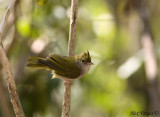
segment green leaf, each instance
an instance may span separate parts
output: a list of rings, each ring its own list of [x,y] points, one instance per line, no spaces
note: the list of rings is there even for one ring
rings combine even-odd
[[[40,6],[44,6],[48,1],[49,0],[33,0]]]

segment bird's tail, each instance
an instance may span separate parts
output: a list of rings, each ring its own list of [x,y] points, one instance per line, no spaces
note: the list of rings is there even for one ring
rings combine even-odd
[[[45,65],[46,59],[44,58],[38,57],[30,56],[27,61],[26,67],[27,66],[28,67],[37,68],[50,70],[52,68],[46,64]]]

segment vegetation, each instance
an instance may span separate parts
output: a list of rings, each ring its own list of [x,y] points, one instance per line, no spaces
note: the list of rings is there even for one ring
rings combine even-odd
[[[140,0],[127,0],[129,1],[121,0],[79,0],[76,41],[76,48],[75,53],[77,54],[87,50],[90,52],[94,64],[87,75],[80,79],[75,80],[72,87],[71,106],[71,117],[123,117],[134,116],[131,112],[159,112],[159,99],[158,95],[159,87],[159,70],[158,72],[160,54],[159,53],[159,29],[160,21],[159,23],[160,2],[155,0],[150,1]],[[68,43],[69,33],[70,0],[50,0],[43,3],[36,4],[37,1],[29,0],[17,0],[14,8],[12,11],[7,24],[2,35],[2,41],[11,65],[21,103],[26,117],[60,117],[62,108],[63,92],[64,88],[63,81],[59,79],[51,79],[52,75],[50,71],[38,70],[30,69],[26,67],[26,61],[29,56],[36,56],[45,57],[49,54],[55,53],[66,56]],[[15,117],[8,94],[4,74],[1,67],[0,84],[0,110],[0,117],[5,117],[6,112],[11,113],[10,117]],[[0,21],[1,21],[10,0],[0,0]],[[8,103],[4,103],[6,99]],[[1,97],[6,96],[5,99]]]

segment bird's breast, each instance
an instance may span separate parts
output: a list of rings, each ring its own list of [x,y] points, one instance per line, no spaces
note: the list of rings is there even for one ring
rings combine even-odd
[[[91,66],[92,65],[82,65],[80,69],[81,69],[81,72],[80,77],[87,73],[89,70]]]

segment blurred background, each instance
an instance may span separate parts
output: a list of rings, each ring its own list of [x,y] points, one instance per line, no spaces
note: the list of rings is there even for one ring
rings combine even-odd
[[[156,112],[160,113],[159,100],[159,69],[158,71],[160,56],[160,14],[160,1],[156,0],[79,0],[78,18],[76,40],[76,54],[89,50],[94,64],[87,75],[80,79],[74,81],[72,88],[71,109],[71,117],[125,117],[134,116],[132,112]],[[63,81],[59,79],[51,79],[52,76],[50,71],[30,69],[26,67],[26,61],[29,56],[38,56],[45,57],[49,54],[56,53],[62,55],[67,55],[67,50],[69,33],[70,0],[45,0],[43,7],[41,2],[30,0],[17,0],[14,8],[12,11],[2,36],[4,46],[11,65],[20,98],[26,117],[60,117],[64,90]],[[0,117],[15,117],[9,97],[7,87],[5,80],[5,76],[1,66],[0,71]],[[9,0],[0,0],[0,22],[8,6]]]

